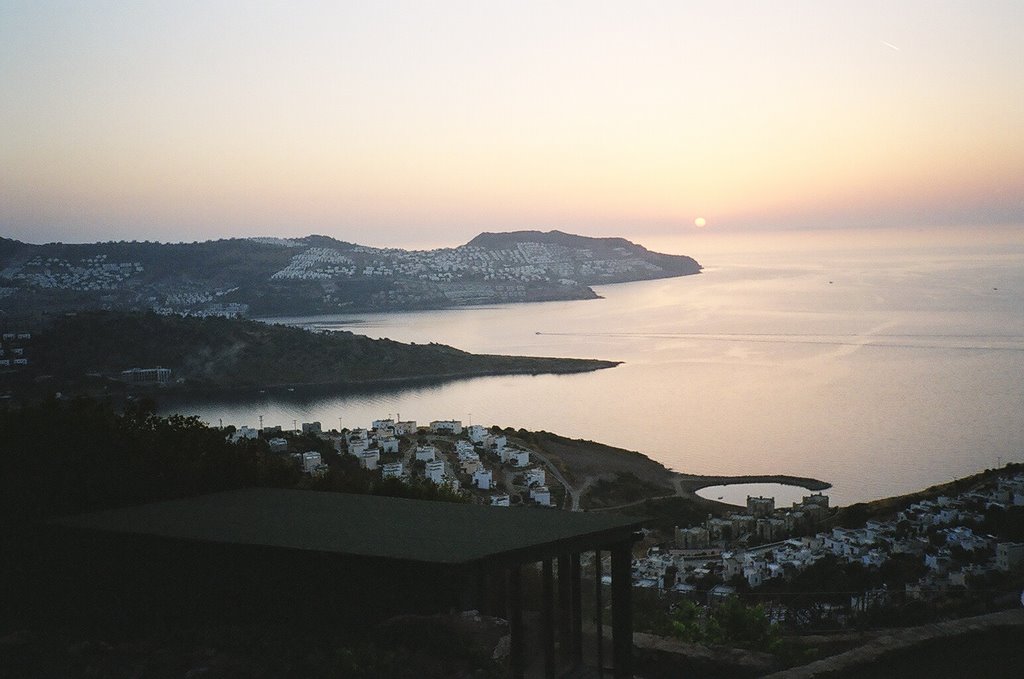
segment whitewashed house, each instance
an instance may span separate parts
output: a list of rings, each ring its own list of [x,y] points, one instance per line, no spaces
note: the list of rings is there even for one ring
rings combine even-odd
[[[230,435],[230,440],[232,443],[236,443],[241,440],[254,440],[258,438],[259,434],[257,429],[246,426],[240,426],[235,432]]]
[[[483,443],[487,434],[487,429],[480,425],[471,425],[465,429],[470,441],[474,443]]]
[[[280,453],[287,452],[288,448],[288,443],[287,439],[280,437],[274,437],[269,440],[268,443],[271,452],[276,453]]]
[[[374,420],[371,424],[371,428],[378,436],[387,435],[395,435],[395,421],[391,418],[387,419]]]
[[[374,470],[378,468],[378,464],[380,459],[379,450],[375,448],[365,450],[359,455],[360,465],[369,470]]]
[[[510,496],[507,494],[500,494],[496,495],[491,495],[491,506],[508,507],[510,506]]]
[[[436,459],[438,451],[433,445],[420,445],[416,447],[415,458],[418,461],[431,462]]]
[[[528,487],[538,485],[542,486],[546,484],[546,477],[544,468],[535,468],[527,469],[524,474],[525,482]]]
[[[472,482],[474,486],[482,490],[490,490],[492,483],[492,471],[485,469],[477,469],[472,476]]]
[[[456,453],[460,461],[463,461],[471,459],[480,459],[472,443],[464,440],[457,440],[455,446]]]
[[[320,453],[316,451],[308,451],[300,454],[300,462],[303,473],[312,473],[314,469],[323,464]]]
[[[382,478],[401,478],[404,472],[403,464],[400,462],[393,462],[391,463],[386,463],[381,466],[381,472]]]
[[[529,452],[524,450],[507,448],[501,451],[501,459],[503,463],[511,464],[516,467],[524,467],[529,465]]]
[[[448,433],[454,435],[462,434],[462,426],[461,421],[449,420],[440,420],[430,422],[430,430],[435,433]]]
[[[425,463],[425,477],[437,484],[440,485],[444,482],[445,475],[444,471],[445,467],[443,460],[432,460]]]
[[[392,436],[383,436],[378,439],[377,444],[381,453],[399,453],[399,443],[398,439]]]
[[[396,436],[409,436],[415,434],[417,431],[417,425],[415,421],[397,421],[394,426]]]
[[[530,497],[538,504],[542,506],[551,506],[551,499],[550,490],[545,486],[539,486],[530,489]]]

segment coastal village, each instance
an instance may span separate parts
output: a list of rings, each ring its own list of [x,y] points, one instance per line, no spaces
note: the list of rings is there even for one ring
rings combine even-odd
[[[297,299],[316,303],[315,311],[347,309],[354,304],[393,305],[404,308],[420,305],[437,306],[439,293],[445,304],[524,301],[538,294],[540,299],[579,299],[593,296],[587,285],[696,273],[700,266],[688,258],[654,254],[627,242],[611,243],[562,234],[524,235],[522,240],[425,250],[369,247],[325,239],[248,238],[244,244],[258,256],[269,255],[264,268],[242,267],[234,245],[203,244],[209,251],[225,250],[216,266],[222,275],[207,278],[204,270],[167,276],[168,267],[179,266],[185,244],[162,250],[158,244],[114,243],[93,245],[78,258],[59,248],[42,252],[28,251],[0,264],[0,298],[33,295],[31,309],[36,312],[50,296],[95,296],[101,307],[147,309],[160,313],[196,316],[245,316],[251,313],[253,285],[267,293],[291,295],[292,307]]]
[[[1018,472],[958,495],[946,495],[911,503],[888,520],[868,519],[862,528],[834,527],[827,531],[813,530],[829,516],[828,497],[816,492],[787,508],[776,508],[773,497],[747,497],[746,510],[720,518],[709,518],[704,525],[676,529],[671,545],[650,547],[646,556],[634,562],[634,585],[693,596],[710,575],[722,581],[707,592],[708,600],[723,599],[737,592],[738,586],[754,591],[773,580],[784,582],[826,558],[876,571],[895,558],[918,560],[924,573],[897,593],[884,588],[861,593],[849,603],[855,609],[884,605],[892,600],[933,599],[955,590],[970,590],[973,584],[994,573],[1008,573],[1024,566],[1024,542],[1005,541],[981,531],[989,513],[1024,506],[1024,473]]]
[[[776,507],[773,497],[748,496],[745,508],[706,518],[701,524],[675,528],[671,536],[650,534],[644,542],[646,549],[633,554],[633,586],[710,605],[742,592],[774,590],[823,560],[878,572],[893,558],[918,564],[920,574],[897,591],[884,587],[852,594],[849,602],[833,607],[838,611],[862,610],[899,601],[936,599],[951,592],[967,591],[990,576],[1020,569],[1024,564],[1024,543],[999,538],[984,531],[987,515],[1024,505],[1024,473],[1002,475],[960,494],[953,494],[912,502],[887,519],[868,519],[858,528],[833,527],[826,529],[835,512],[826,494],[811,493],[789,507]],[[428,481],[475,502],[498,507],[531,506],[579,511],[579,498],[553,463],[532,449],[511,442],[501,430],[449,420],[433,421],[426,425],[390,418],[373,421],[368,427],[325,432],[319,422],[302,423],[301,432],[329,443],[336,454],[354,456],[362,468],[378,473],[382,480]],[[273,453],[289,454],[304,473],[314,477],[328,473],[329,464],[318,451],[297,451],[280,427],[257,429],[243,426],[229,434],[233,441],[263,437]]]
[[[561,475],[536,453],[509,443],[506,435],[479,425],[463,426],[459,420],[438,420],[422,428],[415,422],[389,418],[373,421],[368,428],[357,428],[324,432],[320,422],[301,423],[301,432],[329,442],[334,452],[354,457],[362,468],[379,473],[381,478],[410,482],[417,480],[427,481],[456,493],[466,494],[479,503],[494,506],[532,505],[542,507],[557,507],[565,494],[564,484],[557,479]],[[330,469],[322,453],[315,451],[290,451],[291,444],[280,427],[251,428],[243,426],[231,433],[232,440],[265,438],[271,452],[291,455],[304,473],[313,476],[325,475]],[[554,487],[548,485],[551,475]]]
[[[424,251],[410,251],[392,248],[386,249],[356,246],[344,252],[335,248],[314,247],[305,249],[293,256],[288,266],[273,274],[272,278],[280,280],[288,279],[312,281],[342,277],[401,277],[434,282],[451,281],[467,277],[491,281],[531,282],[558,279],[565,284],[577,284],[572,278],[578,275],[584,278],[616,276],[639,269],[649,272],[659,272],[658,266],[635,257],[625,248],[616,248],[614,257],[597,260],[590,251],[548,243],[520,242],[509,248],[493,249],[472,245]],[[280,241],[290,247],[306,247],[297,241]]]

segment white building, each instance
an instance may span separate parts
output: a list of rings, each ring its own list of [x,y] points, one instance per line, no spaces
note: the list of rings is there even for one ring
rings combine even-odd
[[[443,460],[433,460],[426,462],[425,470],[425,477],[437,484],[440,485],[444,482],[445,474],[445,466]]]
[[[382,453],[399,453],[399,443],[398,439],[392,436],[382,436],[377,440],[378,447]]]
[[[507,494],[500,494],[496,495],[491,495],[491,506],[508,507],[510,506],[510,496]]]
[[[360,465],[369,470],[373,470],[377,469],[380,457],[379,450],[374,448],[365,450],[358,456],[360,460]]]
[[[545,486],[539,486],[530,489],[530,497],[538,504],[544,506],[551,506],[551,497],[549,489]]]
[[[432,421],[430,424],[431,431],[435,433],[449,433],[455,435],[462,434],[462,426],[461,421],[449,420],[444,420],[442,421]]]
[[[234,433],[229,436],[232,443],[236,443],[241,440],[254,440],[258,438],[259,434],[257,429],[246,426],[240,426]]]
[[[478,469],[473,473],[472,480],[473,485],[482,490],[490,490],[492,483],[492,471],[485,469]]]
[[[479,456],[476,452],[472,443],[464,440],[457,440],[455,446],[456,452],[460,461],[473,460],[478,460]]]
[[[418,461],[432,462],[436,459],[438,451],[433,445],[420,445],[416,447],[415,458]]]
[[[542,486],[546,484],[546,479],[545,470],[542,468],[532,468],[526,470],[524,474],[526,486],[533,486],[537,485]]]
[[[524,467],[529,465],[529,451],[508,448],[501,451],[501,459],[503,463],[509,463],[516,467]]]
[[[301,454],[299,461],[302,466],[302,471],[308,474],[312,473],[314,469],[315,469],[325,463],[317,451],[307,451]]]
[[[378,436],[383,435],[393,435],[395,432],[395,421],[389,418],[389,419],[374,420],[371,424],[371,428]]]
[[[381,472],[382,478],[401,478],[404,472],[403,464],[400,462],[393,462],[391,463],[386,463],[381,466]]]
[[[469,440],[475,443],[483,443],[487,434],[487,429],[480,425],[470,425],[466,430]]]
[[[775,501],[774,497],[751,496],[747,496],[746,501],[747,512],[755,518],[763,518],[771,515],[775,508]]]
[[[287,452],[288,448],[288,442],[285,438],[279,437],[274,437],[268,441],[270,452],[279,453]]]
[[[417,431],[417,425],[415,421],[397,421],[394,426],[396,436],[407,436],[415,434]]]

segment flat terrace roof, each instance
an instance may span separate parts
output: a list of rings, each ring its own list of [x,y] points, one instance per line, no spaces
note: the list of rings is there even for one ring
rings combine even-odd
[[[506,508],[315,491],[255,488],[225,492],[68,517],[54,522],[65,527],[213,543],[247,545],[321,552],[341,555],[449,565],[466,565],[488,561],[520,563],[550,558],[554,555],[598,549],[625,540],[645,522],[641,518],[610,514],[573,513],[551,509]]]

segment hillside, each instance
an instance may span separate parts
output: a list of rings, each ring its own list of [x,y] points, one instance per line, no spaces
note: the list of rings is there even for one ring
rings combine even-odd
[[[414,379],[441,379],[500,374],[571,373],[611,367],[617,363],[593,360],[499,356],[473,354],[440,344],[419,345],[372,339],[348,332],[314,333],[302,329],[238,319],[167,316],[150,313],[91,312],[60,317],[32,336],[24,349],[31,363],[18,374],[25,383],[47,374],[58,380],[74,380],[91,373],[116,378],[126,369],[159,367],[170,368],[173,380],[184,379],[188,385],[221,388],[247,388],[280,385],[344,385],[382,383]]]
[[[482,234],[464,246],[426,251],[372,248],[317,235],[298,239],[256,238],[173,244],[127,241],[87,244],[30,244],[0,238],[0,308],[11,318],[49,312],[103,309],[233,316],[267,316],[435,308],[482,304],[594,298],[593,285],[695,274],[702,267],[690,257],[654,253],[621,238],[590,238],[557,232],[522,231],[502,234]]]

